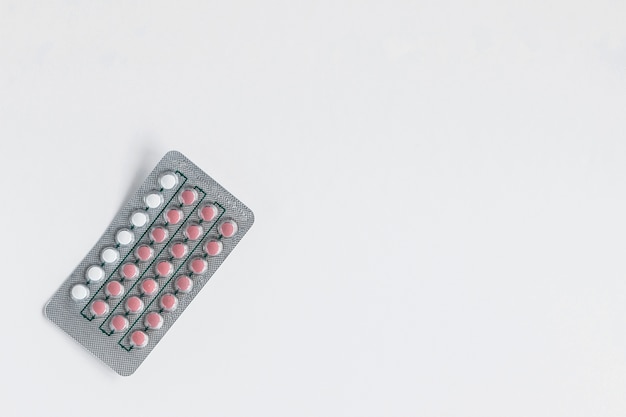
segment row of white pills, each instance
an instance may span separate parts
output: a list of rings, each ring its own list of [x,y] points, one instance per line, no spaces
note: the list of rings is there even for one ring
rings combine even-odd
[[[209,256],[217,256],[223,251],[223,243],[218,239],[212,238],[205,242],[203,246],[204,252]],[[120,271],[120,276],[125,279],[134,279],[138,277],[139,273],[139,267],[132,261],[121,266]],[[189,247],[185,242],[177,241],[169,249],[171,256],[176,259],[181,259],[188,253]],[[154,249],[149,245],[145,244],[137,247],[135,251],[135,255],[138,260],[144,262],[150,260],[154,255]],[[236,232],[237,228],[236,223],[232,220],[226,220],[219,225],[218,230],[223,237],[232,237]],[[99,266],[94,265],[88,268],[86,274],[87,280],[91,282],[97,282],[103,279],[105,274],[103,269]],[[77,284],[72,289],[71,294],[72,298],[78,301],[83,300],[89,296],[89,289],[84,284]],[[198,257],[193,259],[189,264],[189,269],[195,273],[203,273],[206,269],[206,261],[202,258]],[[155,271],[158,276],[167,276],[169,272],[173,270],[173,265],[168,261],[159,261],[155,267]],[[106,293],[108,286],[105,286]],[[109,291],[111,294],[116,292]]]
[[[135,236],[132,230],[128,228],[124,228],[117,231],[115,237],[115,241],[118,246],[127,246],[131,244],[135,241]],[[169,190],[175,187],[179,181],[179,177],[173,172],[167,171],[160,175],[158,181],[163,190]],[[135,228],[140,228],[145,226],[149,221],[149,216],[146,210],[137,210],[130,214],[130,223]],[[105,276],[105,272],[101,265],[93,265],[87,268],[85,276],[87,282],[100,282]],[[147,207],[152,209],[157,208],[163,203],[164,199],[161,191],[152,191],[145,195],[143,200]],[[117,247],[106,247],[100,254],[101,261],[106,264],[111,264],[117,262],[120,257],[120,253]],[[91,294],[87,286],[83,284],[78,284],[73,286],[70,292],[71,297],[76,301],[83,301]],[[183,198],[181,193],[178,200],[182,202]]]

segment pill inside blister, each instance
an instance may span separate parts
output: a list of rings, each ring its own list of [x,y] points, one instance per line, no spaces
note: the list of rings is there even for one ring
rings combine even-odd
[[[135,314],[143,310],[144,306],[144,305],[143,301],[138,297],[136,296],[132,296],[127,299],[125,306],[126,311],[132,314]]]
[[[142,331],[135,331],[131,334],[130,338],[130,342],[133,347],[139,347],[137,348],[145,347],[147,344],[149,339],[147,334]]]
[[[149,220],[149,218],[148,214],[144,211],[136,211],[130,216],[130,221],[132,225],[139,228],[144,226]]]
[[[150,233],[150,237],[153,241],[157,243],[161,243],[166,240],[168,235],[168,231],[164,227],[158,226],[151,229]]]
[[[71,296],[74,300],[78,301],[82,301],[88,297],[90,293],[88,288],[85,285],[81,284],[77,284],[72,287],[71,292]]]
[[[143,294],[148,295],[154,295],[158,290],[158,284],[155,279],[150,278],[146,278],[141,282],[140,286],[140,290]]]
[[[101,254],[101,260],[106,263],[115,263],[119,258],[119,251],[114,248],[110,247],[104,249]]]
[[[190,261],[189,266],[190,271],[194,273],[195,274],[200,274],[204,273],[207,269],[208,268],[208,264],[206,260],[202,258],[198,257],[196,257]]]
[[[189,223],[191,224],[187,225],[184,231],[184,235],[190,240],[194,241],[198,239],[202,236],[203,232],[203,228],[200,224],[196,223]]]
[[[204,205],[198,209],[198,216],[204,221],[210,221],[214,219],[218,214],[218,210],[216,206],[213,204],[207,204],[205,205]]]
[[[116,237],[116,242],[122,246],[125,246],[131,244],[134,240],[134,235],[131,230],[126,229],[122,229],[117,232]]]
[[[176,290],[181,292],[183,293],[187,293],[191,291],[193,287],[193,281],[187,276],[182,275],[177,278],[176,277],[175,286]]]
[[[111,331],[116,332],[121,332],[127,329],[129,325],[129,322],[127,318],[121,315],[116,315],[111,318],[109,325]]]
[[[227,238],[231,237],[235,235],[238,229],[236,222],[233,220],[226,220],[222,222],[221,222],[218,227],[218,232],[223,236]]]
[[[157,192],[151,192],[144,197],[144,201],[147,207],[151,208],[155,208],[159,207],[162,203],[163,201],[163,197],[161,193]]]
[[[171,208],[167,210],[166,209],[164,216],[166,222],[170,224],[177,224],[182,220],[184,215],[182,210],[177,208]]]
[[[166,294],[161,297],[160,301],[160,305],[163,310],[168,311],[173,311],[177,308],[178,304],[178,300],[176,296],[172,294]]]
[[[161,277],[170,277],[173,272],[174,267],[173,266],[171,262],[167,261],[162,261],[158,262],[155,268],[156,272],[157,275]]]
[[[163,323],[163,318],[159,313],[155,312],[151,312],[146,315],[144,322],[145,326],[149,328],[150,329],[159,329],[162,327]]]
[[[192,205],[197,200],[198,196],[198,194],[196,190],[192,188],[185,188],[179,195],[179,199],[180,203],[186,206]]]
[[[91,312],[94,316],[99,317],[103,316],[108,313],[109,309],[109,305],[103,300],[96,300],[91,304],[90,309]]]
[[[179,259],[183,258],[188,252],[188,247],[185,243],[179,242],[173,244],[170,248],[170,253],[174,258]]]
[[[87,281],[92,282],[98,282],[102,280],[104,278],[105,274],[104,270],[99,266],[93,265],[88,268],[86,272],[86,277]]]
[[[162,174],[161,174],[159,178],[159,183],[163,189],[168,190],[169,190],[175,187],[178,183],[178,177],[175,173],[171,172],[166,172]]]
[[[150,260],[153,256],[154,254],[154,250],[148,245],[141,245],[136,248],[135,254],[136,258],[143,262]]]
[[[206,253],[210,256],[216,256],[220,254],[222,252],[223,248],[223,244],[221,241],[213,239],[214,240],[210,240],[205,244],[204,249]]]
[[[109,296],[113,298],[118,298],[122,296],[124,292],[124,286],[118,281],[109,281],[105,286],[105,293]]]
[[[120,276],[126,279],[136,279],[139,275],[139,268],[133,263],[125,263],[120,269]]]

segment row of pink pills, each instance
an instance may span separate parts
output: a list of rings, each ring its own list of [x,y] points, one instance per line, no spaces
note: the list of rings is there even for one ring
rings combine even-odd
[[[134,228],[140,228],[146,225],[150,219],[146,209],[133,211],[129,219],[132,228],[123,228],[117,231],[115,237],[116,246],[107,247],[102,250],[100,254],[100,259],[103,265],[93,265],[87,268],[85,275],[86,283],[99,282],[105,278],[104,264],[111,264],[117,262],[120,257],[119,247],[127,246],[131,244],[135,241]],[[169,190],[175,187],[179,181],[179,176],[172,172],[168,171],[160,175],[158,181],[161,186],[161,190],[157,191],[151,191],[144,196],[143,200],[148,208],[158,208],[163,202],[162,190]],[[73,299],[77,301],[81,301],[87,298],[90,293],[88,287],[83,284],[78,284],[72,287],[70,294]],[[139,260],[149,260],[153,255],[153,251],[148,245],[142,245],[137,249],[135,254]],[[121,272],[122,278],[132,279],[139,275],[138,268],[129,266],[126,266]],[[183,195],[188,190],[184,190],[179,196],[179,201],[183,204],[183,200],[188,200],[188,193]]]
[[[144,310],[144,302],[139,296],[132,296],[127,299],[125,303],[125,309],[127,314],[138,314]],[[161,307],[162,311],[174,311],[178,305],[178,300],[174,294],[166,293],[160,299],[159,303]],[[96,317],[100,317],[106,315],[109,311],[109,304],[104,300],[95,300],[90,307],[91,313]],[[193,287],[193,281],[187,276],[181,276],[176,279],[174,286],[178,292],[186,293],[190,292]],[[117,332],[127,329],[127,327],[119,327],[120,319],[113,319],[118,316],[126,317],[121,315],[116,315],[111,319],[110,326],[112,331]],[[154,286],[148,291],[154,292],[158,288],[154,282]],[[149,328],[155,328],[147,324],[145,325]]]
[[[99,299],[93,302],[90,307],[90,311],[94,317],[101,317],[109,313],[110,308],[108,303],[105,300]],[[142,311],[144,307],[143,301],[137,296],[132,296],[126,301],[125,306],[126,311],[130,314],[136,314]]]
[[[170,312],[176,310],[179,302],[177,296],[171,293],[167,293],[160,297],[159,303],[161,310],[158,312],[150,312],[145,316],[144,321],[145,330],[136,330],[132,332],[129,338],[131,346],[140,348],[146,346],[149,340],[146,330],[157,330],[162,327],[164,319],[162,315],[163,312]],[[175,282],[175,288],[181,292],[187,292],[191,291],[193,284],[192,280],[186,276],[179,276]],[[122,329],[113,331],[126,330],[126,327]]]
[[[158,329],[162,326],[163,320],[161,313],[164,311],[172,311],[176,309],[178,305],[178,300],[174,294],[168,293],[162,296],[159,301],[161,308],[161,312],[153,312],[148,313],[144,319],[144,324],[147,329]],[[110,321],[110,327],[113,332],[121,332],[127,330],[129,325],[129,322],[126,315],[114,315]],[[129,314],[136,314],[144,310],[143,301],[138,297],[130,297],[126,304],[126,309]],[[144,342],[139,345],[145,346]],[[145,341],[147,344],[147,339]]]
[[[143,330],[135,330],[131,334],[129,339],[131,346],[139,348],[144,347],[149,343],[149,335]],[[160,312],[150,312],[145,316],[144,323],[146,330],[151,329],[159,329],[163,323],[163,318]],[[183,275],[176,278],[174,285],[177,292],[186,293],[190,292],[193,287],[193,281],[189,276]],[[167,293],[162,296],[160,300],[160,306],[163,311],[174,311],[178,305],[178,300],[175,294]],[[208,268],[208,262],[202,257],[196,257],[191,260],[188,265],[190,271],[195,274],[203,274]],[[216,239],[211,239],[204,244],[204,251],[211,256],[215,256],[222,252],[223,246],[222,242]],[[111,329],[116,332],[127,330],[128,322],[123,315],[116,321],[120,323],[121,328],[115,328],[115,323],[111,320]],[[221,224],[227,224],[228,237],[233,236],[236,231],[236,222],[229,220]],[[139,289],[143,292],[143,285],[147,282],[149,282],[150,290],[156,292],[156,282],[143,281]],[[156,265],[159,273],[166,271],[166,266],[163,266],[163,271],[159,271],[161,265],[169,262],[163,261]]]
[[[108,298],[121,298],[124,294],[124,287],[120,281],[110,281],[105,286],[104,291]],[[155,274],[159,277],[169,278],[172,274],[175,266],[168,260],[162,260],[155,265]],[[132,280],[137,278],[141,272],[135,263],[125,263],[120,269],[120,274],[123,279]],[[191,259],[188,265],[189,270],[193,273],[199,275],[205,272],[208,268],[208,263],[202,256]],[[215,239],[211,239],[204,244],[203,248],[206,254],[210,256],[217,256],[223,251],[223,243],[219,240]],[[184,257],[188,252],[189,248],[184,242],[175,242],[169,250],[173,258],[180,259]],[[147,278],[142,281],[140,287],[140,291],[146,295],[153,295],[158,289],[158,285],[154,279]],[[219,225],[218,230],[226,236],[233,236],[237,229],[236,223],[232,220],[226,220]],[[153,255],[154,251],[149,245],[142,245],[137,248],[136,253],[139,260],[149,260]],[[92,313],[96,316],[102,316],[99,312],[103,310],[102,300],[97,300],[96,308],[92,306]],[[77,286],[72,291],[72,296],[76,299],[87,297],[82,295],[75,296]],[[105,313],[108,312],[108,305]]]
[[[178,305],[178,299],[175,294],[167,293],[160,298],[159,304],[162,311],[148,313],[144,319],[144,323],[146,330],[153,329],[159,329],[162,325],[163,321],[162,312],[174,311]],[[135,330],[131,334],[129,339],[131,346],[139,348],[146,346],[149,340],[149,337],[145,330]],[[174,282],[175,292],[188,293],[193,289],[193,281],[188,275],[180,275]],[[203,274],[208,268],[208,263],[203,257],[195,257],[188,263],[189,270],[195,274]],[[222,243],[217,240],[210,240],[205,245],[205,251],[219,254],[222,249]],[[115,327],[116,323],[111,320],[111,329],[115,332],[127,330],[128,320],[123,320],[124,316],[118,316],[122,318],[115,320],[120,323],[120,328]],[[157,292],[157,282],[144,280],[140,286],[140,291],[145,292],[144,285],[149,285],[149,291]],[[162,261],[156,266],[159,271],[159,265],[167,263],[169,261]],[[162,272],[165,272],[165,265]]]
[[[184,236],[189,240],[194,241],[198,239],[203,233],[204,229],[199,223],[193,222],[188,222],[190,223],[184,227],[183,232]],[[169,233],[166,227],[162,226],[155,226],[150,230],[149,234],[150,240],[156,243],[161,243],[165,241],[168,237]]]
[[[146,346],[150,340],[146,330],[159,329],[163,323],[163,317],[161,313],[175,310],[178,305],[178,299],[175,294],[167,293],[160,297],[159,304],[162,309],[158,312],[149,312],[144,319],[145,330],[136,330],[132,332],[129,338],[131,346],[140,348]],[[222,222],[218,225],[218,231],[221,236],[228,238],[234,236],[237,231],[237,223],[230,219]],[[176,278],[174,285],[176,292],[187,293],[193,289],[193,281],[189,276],[183,275]],[[208,262],[202,257],[195,257],[188,263],[188,267],[191,272],[198,275],[204,273],[208,268]],[[223,243],[217,239],[210,239],[202,247],[208,256],[217,256],[223,251]],[[206,205],[198,210],[201,220],[206,221],[214,219],[219,212],[214,205]],[[172,257],[180,259],[188,253],[188,246],[183,242],[175,242],[169,249]],[[149,278],[140,283],[140,292],[149,295],[158,291],[158,283]],[[165,277],[171,275],[173,265],[168,261],[160,261],[155,268],[156,275]],[[115,320],[111,320],[111,329],[115,332],[125,331],[128,327],[128,320],[123,316],[119,315]],[[190,232],[189,227],[183,232],[188,240],[196,240],[202,235],[203,231],[200,224],[191,224],[197,227],[196,233]],[[175,223],[180,220],[175,208],[166,212],[166,221]],[[192,197],[189,197],[189,202],[193,202]]]

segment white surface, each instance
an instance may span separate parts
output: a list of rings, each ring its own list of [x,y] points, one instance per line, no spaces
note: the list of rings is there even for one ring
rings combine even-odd
[[[109,398],[116,397],[115,410],[150,416],[330,416],[623,417],[626,413],[626,183],[626,3],[622,1],[310,1],[306,2],[22,1],[0,1],[0,160],[3,168],[1,218],[21,220],[3,224],[3,256],[10,260],[4,277],[20,277],[30,285],[27,297],[9,297],[1,311],[8,320],[0,349],[0,402],[3,416],[111,416]],[[169,149],[181,150],[255,211],[256,225],[134,376],[119,378],[41,316],[43,305],[98,238],[121,205],[159,159]],[[34,252],[47,274],[23,277],[24,265],[32,265]],[[157,402],[145,402],[165,373],[169,382]],[[32,235],[47,251],[32,251]],[[32,199],[15,198],[32,189]]]

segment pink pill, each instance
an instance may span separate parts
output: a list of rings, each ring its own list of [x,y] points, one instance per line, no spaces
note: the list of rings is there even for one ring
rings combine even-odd
[[[112,332],[120,332],[125,330],[128,328],[129,324],[128,320],[123,316],[121,315],[116,315],[111,318],[109,325]]]
[[[108,283],[107,283],[105,287],[105,293],[111,297],[116,298],[117,298],[123,295],[124,291],[124,286],[118,281],[112,281]]]
[[[141,245],[136,249],[135,254],[136,258],[143,262],[150,260],[153,256],[154,254],[154,250],[148,245]]]
[[[187,276],[180,276],[176,279],[175,284],[175,289],[183,293],[187,293],[191,291],[193,287],[193,281]]]
[[[178,299],[172,294],[166,294],[161,297],[160,301],[160,305],[163,310],[168,311],[172,311],[176,309],[178,304]]]
[[[200,238],[203,232],[203,227],[200,225],[196,223],[192,223],[188,225],[187,225],[184,231],[184,235],[190,240],[194,241]]]
[[[147,334],[142,331],[137,330],[133,332],[130,337],[130,344],[134,347],[136,347],[141,348],[146,346],[148,342],[149,339]]]
[[[153,295],[157,292],[158,288],[158,284],[155,279],[149,278],[143,279],[140,285],[140,290],[143,294],[148,295]]]
[[[173,272],[173,264],[168,261],[161,261],[157,263],[156,268],[156,272],[158,276],[163,277],[170,277]]]
[[[221,222],[219,226],[218,225],[218,230],[221,235],[227,238],[231,237],[236,234],[236,233],[238,229],[236,222],[233,220],[226,220],[222,222]]]
[[[136,279],[139,275],[139,268],[133,263],[127,263],[122,266],[120,270],[120,274],[123,278],[128,279]]]
[[[172,208],[165,211],[165,220],[170,224],[177,224],[182,220],[183,216],[183,211],[177,208]]]
[[[173,245],[172,245],[170,249],[170,253],[174,258],[179,259],[183,258],[187,253],[188,249],[187,245],[181,242],[178,242]]]
[[[151,312],[146,315],[144,322],[145,326],[149,328],[150,329],[159,329],[162,327],[163,323],[163,318],[159,313],[155,312]]]
[[[135,296],[130,296],[127,300],[125,304],[126,311],[133,314],[137,313],[143,310],[144,306],[143,302],[139,297]]]
[[[222,251],[223,249],[223,245],[221,241],[213,239],[214,240],[210,240],[205,244],[204,249],[207,254],[211,256],[215,256],[219,255]]]
[[[198,212],[199,217],[204,221],[210,221],[214,219],[218,214],[218,210],[216,206],[212,204],[206,204],[199,209]]]
[[[192,188],[186,188],[186,189],[182,191],[179,195],[179,200],[183,205],[187,205],[187,206],[192,204],[197,200],[198,196],[198,194],[196,190]]]
[[[91,312],[94,316],[99,317],[103,316],[108,313],[109,309],[109,304],[107,303],[103,300],[96,300],[91,304],[90,309]]]
[[[192,272],[196,274],[200,274],[204,273],[207,269],[208,268],[208,264],[206,260],[202,258],[198,257],[193,259],[192,259],[190,263],[189,264],[189,268]]]
[[[153,228],[150,232],[150,237],[153,241],[157,243],[161,243],[166,240],[168,235],[168,231],[164,227],[158,226]]]

